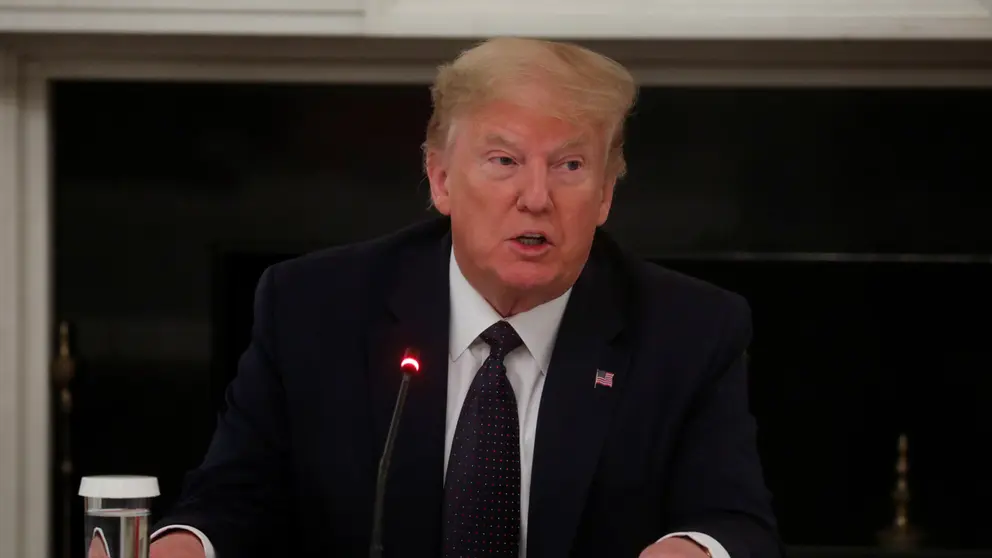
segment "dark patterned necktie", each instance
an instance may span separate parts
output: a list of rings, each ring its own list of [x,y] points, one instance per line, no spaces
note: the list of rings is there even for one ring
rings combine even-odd
[[[523,342],[508,322],[500,321],[489,328],[479,336],[490,346],[490,354],[476,374],[461,410],[451,449],[445,487],[444,558],[473,558],[479,556],[518,556],[520,532],[520,463],[518,411],[514,392],[506,376],[504,357]]]

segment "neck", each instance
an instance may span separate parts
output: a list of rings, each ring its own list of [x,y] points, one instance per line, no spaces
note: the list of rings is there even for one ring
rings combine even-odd
[[[460,271],[467,281],[487,302],[501,317],[506,318],[525,312],[556,298],[564,294],[568,287],[560,288],[551,285],[530,289],[513,289],[501,284],[498,279],[470,265],[463,265],[456,249],[455,256]]]
[[[498,293],[497,296],[491,296],[483,290],[478,290],[483,297],[501,317],[506,318],[525,312],[553,299],[554,297],[546,297],[536,296],[533,294],[527,295],[520,293]]]

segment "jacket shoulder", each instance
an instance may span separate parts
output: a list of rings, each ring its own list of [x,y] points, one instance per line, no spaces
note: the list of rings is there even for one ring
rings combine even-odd
[[[600,237],[601,252],[610,260],[610,266],[615,270],[620,270],[620,283],[613,288],[623,293],[628,307],[644,309],[650,312],[689,313],[700,316],[729,316],[750,320],[750,305],[743,296],[713,283],[684,273],[645,259],[620,246],[605,234]]]
[[[676,305],[699,313],[750,320],[750,305],[744,296],[705,280],[697,278],[650,261],[641,261],[639,265],[639,274],[644,296],[651,300],[663,302],[667,305]]]
[[[367,240],[316,250],[272,265],[267,272],[272,275],[272,280],[277,291],[312,293],[316,290],[341,294],[355,291],[366,292],[397,274],[393,270],[402,268],[405,261],[437,246],[447,232],[447,222],[442,219],[432,219],[409,226],[395,232]]]
[[[648,345],[662,344],[679,347],[683,355],[692,355],[701,362],[717,358],[721,363],[746,351],[751,342],[753,327],[750,304],[742,295],[710,282],[643,259],[627,256],[626,261],[627,292],[626,299],[628,323],[632,325],[637,339]]]

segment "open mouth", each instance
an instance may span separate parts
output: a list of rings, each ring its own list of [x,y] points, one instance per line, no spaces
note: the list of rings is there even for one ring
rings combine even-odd
[[[538,234],[525,234],[525,235],[516,236],[515,240],[521,244],[528,246],[538,246],[546,244],[548,242],[546,238],[542,235]]]

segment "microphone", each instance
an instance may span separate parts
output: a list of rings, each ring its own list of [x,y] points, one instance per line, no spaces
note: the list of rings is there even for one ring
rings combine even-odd
[[[401,383],[388,432],[384,449],[379,463],[374,508],[372,537],[369,554],[371,558],[381,558],[383,550],[382,538],[384,497],[388,476],[389,467],[395,442],[399,421],[402,414],[411,377],[420,372],[420,363],[418,350],[411,348],[407,348],[400,363],[400,367],[403,374]]]

